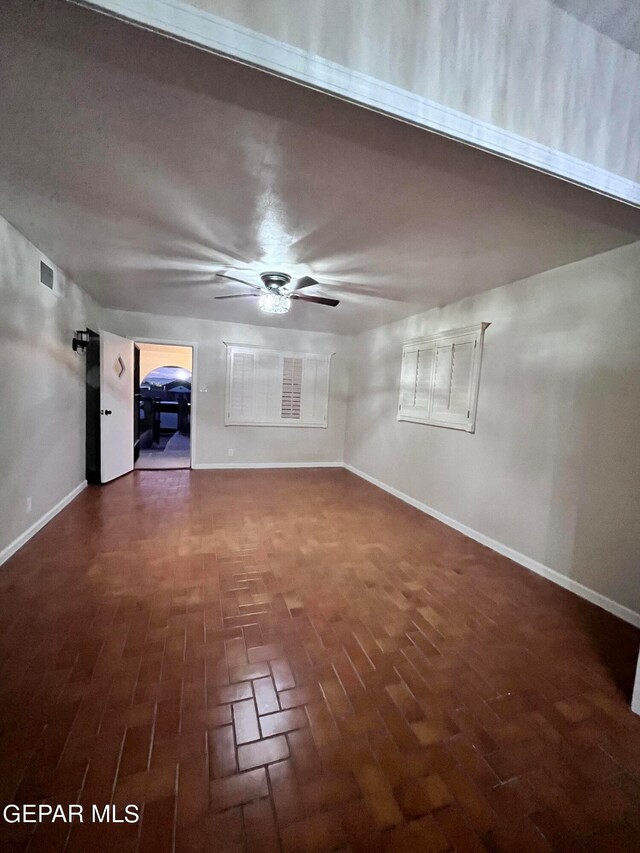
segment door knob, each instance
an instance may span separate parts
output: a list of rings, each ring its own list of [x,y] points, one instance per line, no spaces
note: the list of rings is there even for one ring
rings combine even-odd
[[[112,414],[112,410],[106,409],[104,411],[105,416],[106,415],[110,415]]]

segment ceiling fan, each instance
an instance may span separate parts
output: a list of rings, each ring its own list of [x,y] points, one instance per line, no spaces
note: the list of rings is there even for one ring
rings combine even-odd
[[[291,300],[298,300],[335,307],[339,304],[339,300],[329,298],[297,293],[302,289],[319,284],[316,280],[309,276],[304,276],[299,279],[290,287],[291,278],[289,274],[281,272],[262,272],[260,276],[262,287],[223,273],[217,273],[217,277],[224,278],[240,283],[251,288],[254,292],[214,297],[217,299],[230,299],[252,297],[259,299],[258,306],[263,311],[276,314],[285,313],[289,310]]]

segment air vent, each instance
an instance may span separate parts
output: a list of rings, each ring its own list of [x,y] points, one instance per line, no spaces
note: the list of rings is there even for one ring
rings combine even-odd
[[[54,287],[54,272],[52,268],[45,263],[46,262],[40,261],[40,282],[48,288],[53,291]]]

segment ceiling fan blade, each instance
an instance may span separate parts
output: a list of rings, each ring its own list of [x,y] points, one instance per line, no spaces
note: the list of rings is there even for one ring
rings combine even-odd
[[[214,299],[226,299],[245,298],[249,297],[253,298],[257,296],[257,294],[251,293],[252,294],[244,293],[242,294],[237,294],[218,296],[214,297]]]
[[[304,288],[319,284],[316,280],[309,276],[304,276],[297,280],[297,281],[291,290],[291,292],[297,291]]]
[[[334,307],[339,304],[339,300],[316,296],[300,295],[292,292],[290,298],[329,306]]]
[[[249,282],[235,278],[237,277],[227,275],[223,273],[216,273],[216,277],[219,277],[234,281],[250,287],[256,290],[261,290],[262,288]]]

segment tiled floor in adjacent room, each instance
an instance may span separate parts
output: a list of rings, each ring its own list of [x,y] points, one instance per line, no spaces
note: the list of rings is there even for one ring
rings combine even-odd
[[[627,706],[640,632],[341,470],[322,470],[137,472],[102,488],[89,488],[6,564],[0,572],[0,786],[2,803],[59,803],[143,805],[143,819],[138,824],[0,824],[4,851],[92,851],[363,851],[640,851],[640,721]]]

